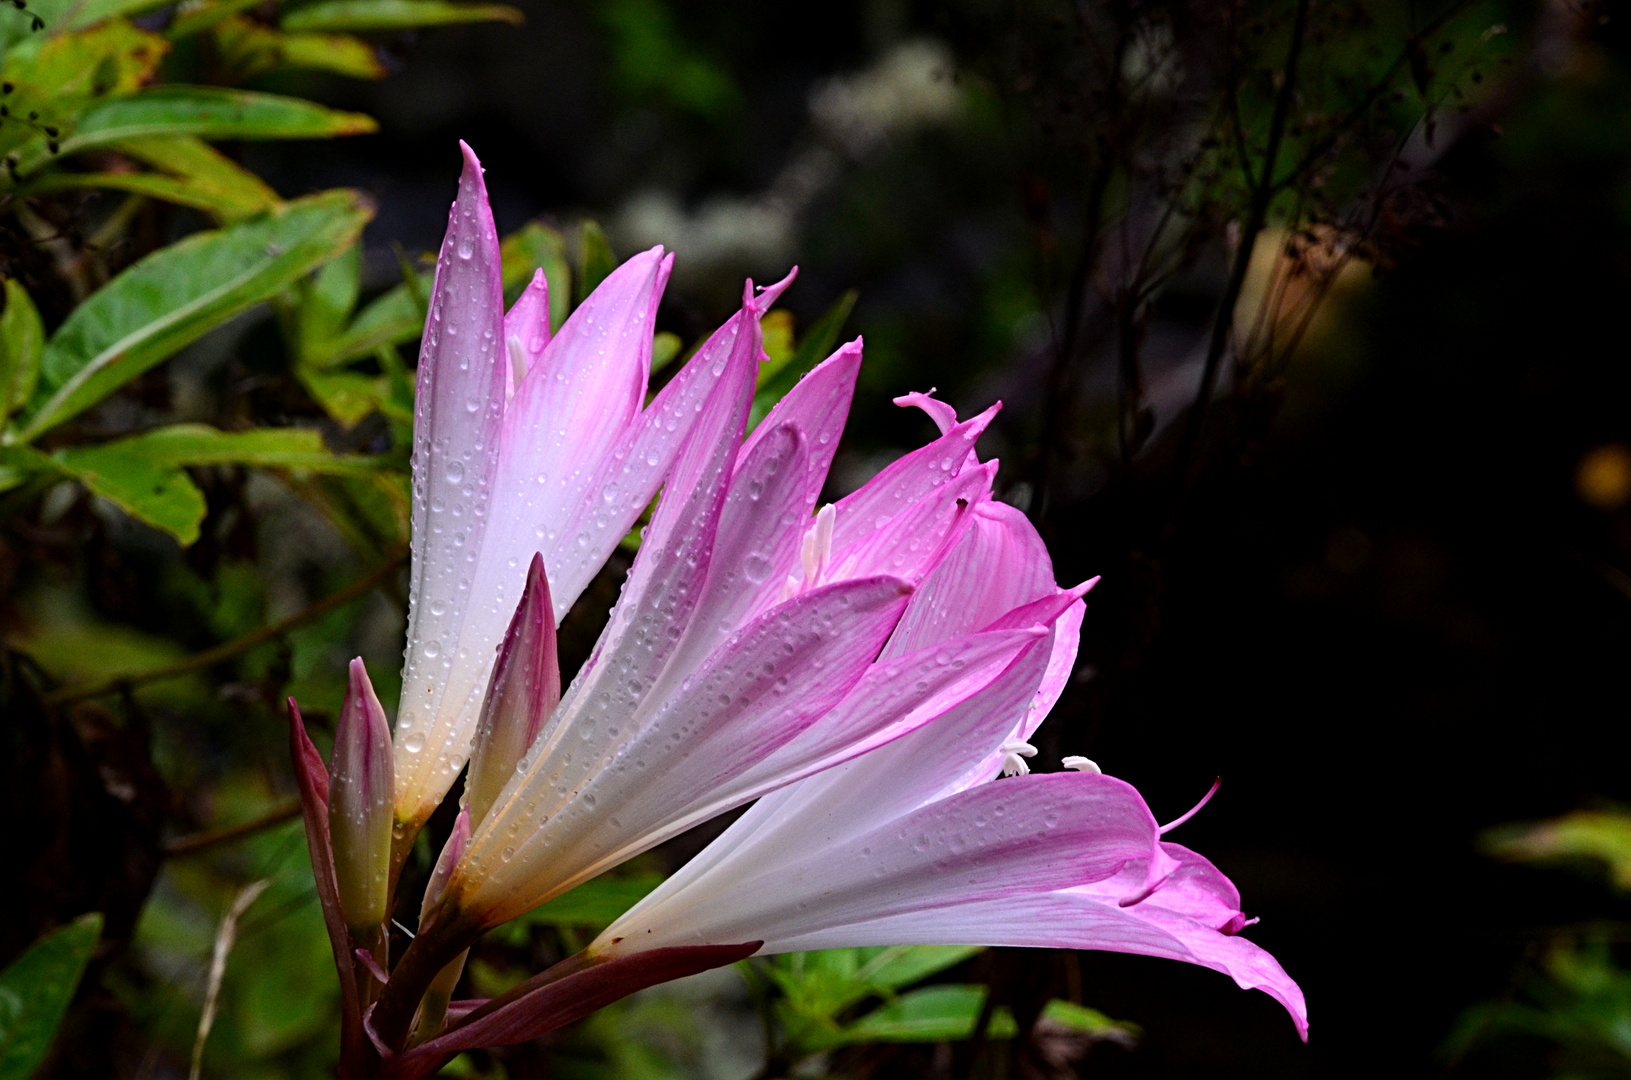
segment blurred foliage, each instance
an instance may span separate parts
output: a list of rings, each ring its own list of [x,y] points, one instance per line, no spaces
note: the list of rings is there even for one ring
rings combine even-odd
[[[1544,1072],[1556,1080],[1582,1080],[1631,1076],[1631,953],[1627,953],[1627,927],[1600,923],[1551,931],[1534,941],[1504,1000],[1481,1003],[1465,1011],[1442,1051],[1455,1064],[1481,1052],[1528,1040],[1551,1046]],[[1631,890],[1631,814],[1613,811],[1577,811],[1550,821],[1491,830],[1482,839],[1487,853],[1514,862],[1573,865],[1594,871],[1608,869],[1610,885],[1621,894]]]
[[[302,71],[373,81],[399,69],[412,33],[465,22],[517,22],[516,8],[459,0],[31,0],[0,12],[0,275],[0,581],[7,788],[26,882],[0,944],[0,1028],[14,1021],[12,974],[87,910],[105,913],[102,949],[43,1076],[179,1076],[197,1045],[213,946],[244,882],[271,882],[237,922],[203,1075],[303,1079],[329,1071],[335,1043],[334,979],[298,824],[289,821],[281,700],[298,694],[320,742],[340,703],[345,660],[364,654],[388,707],[401,643],[414,356],[432,278],[430,257],[364,234],[376,208],[361,192],[334,189],[288,198],[250,167],[246,143],[365,135],[371,118],[294,95]],[[877,62],[855,75],[805,81],[770,107],[811,113],[808,128],[764,139],[756,71],[791,69],[793,45],[667,0],[597,0],[588,13],[624,118],[744,140],[760,183],[767,151],[789,154],[764,196],[678,219],[701,249],[765,251],[819,220],[801,240],[830,270],[811,319],[770,311],[752,425],[858,321],[868,332],[863,398],[939,383],[951,398],[1006,396],[1004,490],[1055,542],[1091,535],[1108,582],[1082,654],[1103,676],[1069,696],[1043,736],[1084,750],[1160,631],[1166,554],[1196,487],[1247,460],[1277,413],[1298,353],[1321,335],[1326,302],[1398,267],[1445,218],[1434,167],[1468,133],[1483,132],[1524,75],[1514,62],[1579,35],[1514,4],[942,4],[929,21],[876,4]],[[623,1001],[549,1042],[459,1058],[448,1076],[635,1077],[949,1075],[1071,1076],[1094,1044],[1134,1046],[1140,1028],[1084,1005],[1078,969],[985,949],[916,946],[771,957]],[[1470,1015],[1469,1040],[1503,1025],[1623,1061],[1627,982],[1608,935],[1557,940],[1516,1001]],[[464,989],[495,994],[571,952],[661,881],[669,855],[654,852],[493,932],[473,950]],[[527,223],[503,238],[504,291],[511,301],[542,268],[555,329],[612,268],[627,227],[577,214]],[[1595,857],[1629,881],[1626,824],[1614,815],[1581,815],[1502,842],[1503,854]],[[678,285],[666,300],[653,352],[659,384],[712,329]],[[562,629],[562,656],[586,657],[639,529]],[[849,485],[904,424],[865,400],[834,486]],[[649,170],[682,186],[709,172],[690,143]],[[423,877],[451,819],[436,818],[407,873]],[[969,289],[949,288],[938,264],[971,264]],[[723,255],[713,264],[734,303],[740,268]],[[612,125],[633,146],[644,128]]]
[[[90,913],[45,936],[0,972],[0,1078],[7,1080],[26,1080],[45,1056],[98,940],[102,924],[100,913]]]

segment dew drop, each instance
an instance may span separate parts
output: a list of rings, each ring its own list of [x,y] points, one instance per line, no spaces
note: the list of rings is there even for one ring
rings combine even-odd
[[[425,743],[425,738],[423,732],[415,732],[408,737],[404,744],[405,749],[411,753],[418,753],[423,750]]]

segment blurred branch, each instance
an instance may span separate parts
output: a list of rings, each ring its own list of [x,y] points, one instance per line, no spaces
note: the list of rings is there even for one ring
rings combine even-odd
[[[365,595],[380,585],[406,562],[409,552],[405,548],[391,556],[380,566],[354,583],[284,619],[234,640],[194,654],[174,663],[147,671],[118,676],[87,687],[63,687],[46,695],[46,703],[56,705],[80,701],[179,676],[204,668],[254,649]]]
[[[185,856],[215,845],[228,842],[279,825],[300,815],[302,806],[298,800],[291,798],[260,817],[244,822],[183,836],[164,845],[163,852],[167,857]]]
[[[1180,501],[1187,482],[1189,463],[1199,433],[1201,422],[1215,391],[1218,373],[1233,324],[1234,311],[1247,276],[1257,238],[1265,225],[1269,208],[1277,189],[1275,181],[1276,162],[1295,95],[1296,69],[1306,34],[1310,0],[1299,0],[1279,89],[1275,101],[1262,168],[1254,188],[1248,216],[1238,244],[1233,265],[1214,322],[1200,382],[1192,408],[1186,420],[1177,454],[1174,475],[1180,487]],[[1249,170],[1248,160],[1243,157],[1241,166]]]

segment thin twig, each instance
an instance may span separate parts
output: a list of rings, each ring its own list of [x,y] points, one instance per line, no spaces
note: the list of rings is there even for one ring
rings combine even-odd
[[[233,825],[203,831],[179,838],[164,845],[163,854],[168,857],[177,857],[191,854],[203,849],[234,840],[279,825],[300,815],[301,805],[298,799],[290,799],[258,818]]]
[[[216,934],[204,1005],[197,1030],[188,1080],[199,1080],[205,1044],[215,1017],[227,959],[235,940],[238,920],[248,908],[271,884],[271,878],[264,878],[240,888],[231,906],[223,918]]]
[[[1299,0],[1296,12],[1280,87],[1275,101],[1263,163],[1228,281],[1217,311],[1197,393],[1184,427],[1176,459],[1175,476],[1181,491],[1187,487],[1190,457],[1194,450],[1202,420],[1215,390],[1218,373],[1233,324],[1234,312],[1247,275],[1258,235],[1264,229],[1270,204],[1277,189],[1274,177],[1278,155],[1295,93],[1296,68],[1305,37],[1310,0]]]
[[[97,697],[153,682],[169,679],[211,666],[281,637],[293,629],[317,619],[373,590],[399,568],[408,556],[406,549],[387,559],[385,563],[354,583],[286,618],[229,642],[194,654],[168,665],[146,671],[117,676],[87,687],[63,687],[46,695],[46,703],[56,705]]]

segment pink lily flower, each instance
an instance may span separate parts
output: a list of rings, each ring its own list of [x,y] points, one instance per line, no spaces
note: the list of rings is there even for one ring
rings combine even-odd
[[[1018,898],[1208,921],[1229,905],[1228,883],[1197,856],[1169,844],[1133,788],[1101,775],[1034,776],[988,784],[997,773],[1028,772],[1029,738],[1069,680],[1088,583],[1059,589],[1045,547],[1022,515],[991,497],[997,462],[980,462],[974,447],[997,407],[965,421],[925,394],[900,399],[931,414],[942,433],[837,503],[816,508],[852,398],[862,343],[850,342],[804,377],[749,436],[744,433],[763,350],[758,322],[793,278],[759,290],[747,282],[742,307],[646,405],[654,313],[672,260],[656,248],[619,266],[551,338],[542,275],[503,313],[497,239],[477,160],[469,147],[440,260],[421,354],[415,424],[412,588],[402,703],[387,756],[383,718],[360,662],[353,665],[345,749],[326,770],[293,710],[291,735],[317,881],[341,977],[345,1014],[342,1075],[424,1077],[463,1049],[532,1039],[639,988],[764,952],[852,935],[949,940],[962,924],[901,923]],[[480,934],[713,816],[758,800],[738,825],[590,948],[490,1003],[450,1001],[467,950]],[[660,488],[662,492],[616,607],[590,659],[563,690],[554,628]],[[389,971],[378,914],[390,910],[402,857],[468,762],[464,807],[424,897],[417,934]],[[1203,945],[1145,917],[1145,936],[1202,963]],[[378,807],[394,776],[394,823],[386,830]]]
[[[1074,663],[1081,601],[1053,624],[1049,649],[1039,643],[937,721],[868,754],[762,798],[711,845],[606,930],[587,950],[594,957],[628,957],[649,950],[761,940],[760,954],[855,946],[954,944],[1102,949],[1183,960],[1227,973],[1243,988],[1260,988],[1283,1004],[1306,1041],[1307,1015],[1303,993],[1269,953],[1237,934],[1247,924],[1236,888],[1208,860],[1160,836],[1190,816],[1162,828],[1132,786],[1100,773],[1085,759],[1070,760],[1079,771],[996,779],[1015,750],[1033,752],[1026,742],[1058,697]],[[1047,552],[1023,515],[991,503],[914,597],[890,647],[994,625],[1024,602],[1042,602],[1053,589],[1050,573],[1016,590],[1015,578],[1047,565]]]

